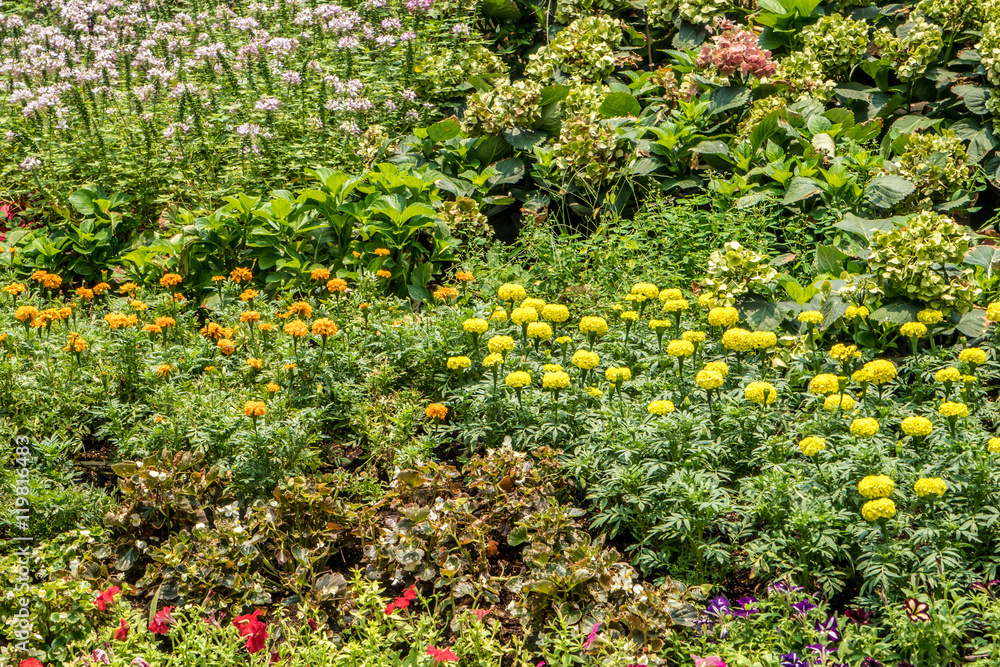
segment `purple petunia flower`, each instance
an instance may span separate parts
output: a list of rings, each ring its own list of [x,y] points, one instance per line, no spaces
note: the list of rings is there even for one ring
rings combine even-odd
[[[793,609],[798,613],[804,615],[808,613],[809,611],[817,608],[817,606],[811,603],[807,598],[797,603],[791,605],[792,609]]]
[[[884,665],[879,661],[872,657],[868,656],[861,661],[860,667],[884,667]]]
[[[818,633],[825,634],[828,641],[833,642],[837,642],[841,640],[841,634],[839,631],[838,625],[836,617],[831,615],[826,621],[815,621],[814,630]]]
[[[781,580],[769,583],[767,588],[768,592],[772,592],[782,594],[787,594],[798,591],[804,590],[804,588],[790,583],[784,580]]]
[[[756,597],[751,596],[747,596],[736,601],[731,613],[735,618],[746,618],[753,614],[761,612],[760,610],[754,606],[758,602]]]
[[[793,652],[780,656],[780,667],[811,667],[812,663],[804,658],[800,658],[796,653]]]
[[[706,614],[717,617],[721,617],[730,611],[731,605],[728,599],[723,596],[717,596],[717,597],[710,599],[705,611]]]
[[[829,657],[835,653],[838,647],[832,645],[826,646],[820,643],[809,645],[806,647],[817,654],[817,658],[816,663],[822,665],[826,663]]]

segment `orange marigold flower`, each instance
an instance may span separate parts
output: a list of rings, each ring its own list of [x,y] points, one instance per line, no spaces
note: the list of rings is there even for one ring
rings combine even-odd
[[[299,315],[306,319],[311,318],[312,312],[312,308],[308,303],[301,301],[293,302],[289,307],[288,312],[289,315]]]
[[[167,273],[159,280],[161,286],[169,288],[178,285],[182,281],[182,277],[178,274],[172,273]]]
[[[15,319],[22,322],[28,321],[34,319],[39,313],[38,309],[33,306],[20,306],[15,312]]]
[[[94,290],[84,287],[78,287],[76,291],[77,296],[85,301],[90,301],[94,299],[95,295]]]
[[[209,322],[201,328],[200,332],[202,336],[217,341],[224,338],[229,338],[233,332],[231,328],[222,326],[213,322]]]
[[[248,268],[239,267],[232,270],[229,276],[232,281],[237,283],[248,282],[252,280],[253,274]]]
[[[228,278],[224,275],[216,275],[218,276],[213,276],[211,279],[212,282],[219,282],[224,281]]]
[[[258,371],[262,369],[262,361],[258,358],[251,357],[246,360],[247,366],[253,369]]]
[[[178,292],[172,295],[172,299],[174,302],[181,303],[185,302],[186,298],[183,293]]]
[[[446,418],[448,413],[448,409],[445,405],[438,403],[430,403],[425,410],[425,415],[429,418],[442,420]]]
[[[269,323],[260,323],[258,326],[258,330],[262,332],[269,332],[273,330],[273,324]]]
[[[391,250],[384,248],[377,248],[374,250],[374,254],[380,257],[385,257],[391,254]]]
[[[162,316],[155,319],[155,323],[156,325],[164,328],[176,325],[176,320],[172,317],[166,316]]]
[[[80,353],[86,350],[89,345],[86,340],[81,337],[77,332],[69,332],[67,346],[63,348],[65,352]]]
[[[161,326],[154,324],[145,324],[142,329],[144,331],[153,334],[158,334],[162,332]]]
[[[230,340],[226,338],[221,338],[223,339],[218,340],[217,345],[218,349],[226,356],[231,355],[235,350],[235,344]]]
[[[100,282],[94,286],[93,291],[95,295],[101,295],[105,293],[110,289],[110,285],[105,282]]]
[[[3,287],[2,291],[16,297],[17,295],[26,291],[26,286],[22,283],[11,283]]]
[[[376,276],[381,278],[388,279],[392,277],[392,273],[387,270],[381,269],[376,272]]]
[[[435,299],[441,300],[443,301],[458,298],[458,292],[455,288],[443,286],[434,291],[433,295]]]
[[[47,271],[43,270],[37,270],[32,273],[30,279],[37,282],[42,282],[47,274],[48,275]]]
[[[338,332],[338,328],[335,322],[327,318],[320,318],[313,323],[312,330],[312,334],[323,336],[330,336],[334,335]]]
[[[216,367],[212,365],[204,367],[204,372],[207,373],[211,373],[215,371]]]
[[[344,279],[338,278],[334,278],[329,280],[326,285],[328,290],[332,293],[343,293],[347,291],[348,285]]]
[[[355,259],[359,259],[361,257],[361,253],[357,251],[352,251],[352,254]]]
[[[130,315],[126,315],[122,313],[110,313],[103,318],[108,322],[111,329],[116,329],[131,326],[137,324],[137,318],[134,314]]]
[[[244,311],[240,317],[242,322],[258,322],[260,319],[260,313],[257,311]]]
[[[160,377],[165,377],[174,371],[172,364],[163,364],[158,366],[157,371],[157,375]]]
[[[300,320],[295,320],[290,322],[284,326],[284,332],[293,337],[303,337],[309,335],[309,326]]]
[[[310,275],[313,280],[320,281],[329,279],[330,275],[330,271],[325,268],[316,268],[311,271]]]
[[[455,275],[456,280],[463,282],[468,282],[474,279],[472,272],[458,271]]]
[[[240,299],[243,301],[249,301],[254,299],[259,295],[259,291],[252,289],[247,288],[240,295]]]
[[[55,289],[59,288],[62,282],[62,278],[60,276],[53,274],[47,274],[42,281],[43,287],[51,289]]]
[[[283,370],[292,370],[297,368],[297,364],[293,363],[288,363],[283,366]]]
[[[127,294],[131,295],[140,288],[136,283],[130,281],[123,284],[119,287],[119,294]]]
[[[130,306],[134,309],[141,312],[147,310],[148,306],[144,302],[137,300],[130,301]]]
[[[271,393],[275,393],[281,390],[280,386],[273,382],[269,382],[266,386],[267,390]]]
[[[244,414],[248,417],[263,417],[267,412],[266,404],[260,401],[246,401],[244,408]]]

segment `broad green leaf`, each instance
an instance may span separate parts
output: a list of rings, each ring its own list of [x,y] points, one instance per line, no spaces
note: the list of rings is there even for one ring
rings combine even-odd
[[[453,118],[448,118],[433,124],[427,128],[428,136],[434,144],[441,143],[458,136],[461,130],[461,126],[458,120]]]
[[[896,301],[885,305],[870,314],[870,319],[876,322],[883,323],[887,322],[898,325],[917,320],[917,313],[922,309],[921,305],[911,301]]]
[[[983,267],[986,271],[987,278],[992,277],[994,272],[994,267],[1000,264],[1000,246],[979,245],[973,248],[965,255],[964,262],[971,265]]]
[[[865,197],[879,208],[891,208],[902,201],[916,189],[911,181],[895,175],[884,175],[876,177],[865,186]]]
[[[814,179],[795,176],[791,181],[786,191],[782,201],[783,204],[789,204],[804,200],[822,191],[819,185]]]
[[[714,114],[720,114],[735,109],[741,108],[749,104],[752,96],[749,89],[741,86],[727,86],[715,90],[712,95],[711,100],[712,105],[711,112]]]
[[[729,151],[728,147],[725,142],[716,140],[710,141],[703,141],[692,148],[692,152],[696,152],[702,154],[715,154],[728,155]]]
[[[858,217],[852,214],[847,214],[841,221],[834,223],[833,227],[862,236],[870,245],[875,232],[887,232],[891,231],[895,228],[894,219],[867,219]],[[896,218],[901,221],[905,218]]]
[[[838,276],[843,271],[843,262],[848,256],[832,245],[819,245],[816,251],[816,262],[818,272]]]
[[[956,325],[956,329],[963,334],[971,338],[979,338],[985,335],[989,329],[989,322],[986,318],[985,312],[981,310],[973,310],[963,315]]]
[[[605,97],[598,110],[601,115],[607,118],[614,117],[623,117],[630,116],[637,117],[641,112],[641,105],[635,97],[628,93],[612,92]]]

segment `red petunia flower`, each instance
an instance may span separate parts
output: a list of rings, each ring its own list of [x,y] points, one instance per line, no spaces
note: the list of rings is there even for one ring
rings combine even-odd
[[[404,595],[396,598],[385,607],[385,614],[390,615],[394,609],[404,609],[408,607],[411,601],[415,600],[417,596],[415,588],[415,585],[411,585],[404,593]]]
[[[490,610],[484,609],[474,609],[470,611],[476,616],[478,620],[482,620],[484,617],[490,613]]]
[[[233,624],[238,628],[240,636],[245,637],[252,633],[252,624],[260,622],[258,618],[264,611],[259,609],[249,614],[234,617]]]
[[[114,635],[114,639],[120,641],[125,641],[127,638],[129,627],[123,618],[121,618],[119,627],[116,631]]]
[[[120,592],[120,588],[116,586],[112,586],[107,589],[99,593],[93,604],[101,611],[105,611],[110,603],[111,604],[115,595]]]
[[[154,634],[161,634],[165,635],[169,633],[170,626],[173,625],[173,619],[170,613],[174,606],[166,606],[157,612],[149,625],[149,631]]]
[[[44,667],[43,663],[33,658],[26,658],[19,663],[19,667]]]
[[[307,622],[312,631],[316,631],[318,629],[318,625],[316,621],[313,619],[308,619]]]
[[[436,663],[439,662],[458,662],[458,656],[448,649],[438,649],[433,646],[429,646],[426,654],[432,657]]]
[[[247,640],[245,645],[249,654],[254,654],[264,649],[266,641],[269,635],[266,629],[266,623],[259,621],[253,621],[249,626],[249,631],[247,635]]]

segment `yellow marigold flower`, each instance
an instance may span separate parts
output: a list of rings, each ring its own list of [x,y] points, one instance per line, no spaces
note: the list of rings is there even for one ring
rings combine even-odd
[[[605,376],[608,381],[613,384],[631,380],[631,370],[626,367],[608,367],[605,372]]]
[[[727,306],[721,307],[714,307],[709,310],[708,317],[708,324],[712,326],[731,328],[735,326],[739,320],[738,312],[736,308]]]
[[[914,485],[914,490],[917,496],[922,498],[928,496],[941,496],[946,492],[947,488],[946,482],[941,478],[921,478],[916,481]]]
[[[896,513],[896,507],[893,501],[887,498],[879,498],[881,499],[872,500],[865,503],[862,508],[862,515],[865,520],[871,522],[875,522],[881,519],[891,519]]]
[[[307,319],[311,318],[312,314],[312,307],[306,302],[302,301],[298,301],[291,304],[288,309],[288,315],[297,315]]]
[[[1000,321],[1000,302],[996,302],[988,305],[986,309],[986,315],[988,319],[995,322]]]
[[[496,308],[491,314],[489,319],[492,321],[501,322],[506,322],[508,318],[506,311],[502,308]]]
[[[546,320],[557,323],[562,323],[568,321],[570,314],[568,309],[566,306],[559,304],[546,304],[541,311],[541,316]]]
[[[515,388],[523,388],[529,386],[531,382],[531,377],[529,373],[524,371],[515,371],[508,374],[505,379],[505,383],[508,387]]]
[[[810,382],[808,389],[809,393],[816,395],[827,395],[836,393],[840,391],[838,376],[828,373],[817,374]]]
[[[526,292],[523,286],[512,283],[505,283],[498,288],[498,296],[502,301],[509,302],[518,302],[526,298]]]
[[[504,359],[503,354],[496,352],[488,355],[483,359],[482,363],[484,367],[491,368],[504,363]]]
[[[865,319],[871,314],[868,308],[864,306],[857,307],[853,306],[849,306],[843,317],[848,320],[859,319]]]
[[[917,315],[918,321],[924,324],[935,324],[941,322],[944,316],[941,311],[933,309],[926,309],[921,311]]]
[[[907,435],[914,437],[927,436],[933,431],[933,425],[931,421],[924,417],[920,416],[908,416],[901,421],[901,430]]]
[[[957,382],[961,380],[962,374],[958,369],[951,367],[939,370],[935,374],[935,380],[942,383],[947,382]]]
[[[468,318],[463,323],[463,328],[466,332],[478,335],[485,333],[490,326],[486,320],[479,318]]]
[[[990,453],[1000,453],[1000,438],[995,437],[989,439],[987,448]]]
[[[629,292],[632,294],[641,296],[645,300],[650,300],[658,297],[659,293],[659,289],[655,284],[649,283],[635,283]]]
[[[552,363],[548,363],[543,365],[543,372],[556,372],[564,370],[561,364]]]
[[[309,335],[309,326],[301,320],[295,320],[284,325],[284,332],[293,337],[304,337]]]
[[[744,395],[746,399],[754,403],[762,405],[769,405],[775,402],[777,395],[775,388],[769,383],[756,381],[749,383],[744,389]]]
[[[521,325],[529,323],[537,322],[538,318],[538,313],[534,308],[528,307],[519,307],[514,309],[511,314],[511,320],[514,324]]]
[[[231,281],[238,283],[249,282],[253,277],[252,273],[248,268],[239,267],[232,270],[229,276]]]
[[[647,410],[649,414],[663,416],[675,411],[675,406],[670,400],[655,400],[648,404]]]
[[[868,369],[864,367],[852,373],[852,380],[857,383],[867,383],[871,382],[871,374]]]
[[[684,311],[689,308],[689,302],[685,299],[677,299],[673,300],[670,300],[663,302],[663,308],[665,312],[671,313]]]
[[[455,279],[461,282],[470,282],[475,279],[471,272],[460,271],[455,272]]]
[[[903,324],[900,328],[900,335],[909,338],[917,338],[925,336],[927,333],[927,327],[923,323],[917,322],[910,322]]]
[[[329,279],[331,274],[329,270],[321,267],[311,270],[310,275],[312,280],[319,281],[324,281]]]
[[[177,292],[179,293],[175,293],[171,296],[172,301],[179,303],[183,303],[187,300],[183,293]]]
[[[888,360],[878,359],[866,363],[863,368],[868,372],[869,381],[877,385],[881,385],[889,382],[896,377],[897,372],[894,364]]]
[[[178,274],[174,273],[167,273],[161,277],[159,281],[161,286],[168,288],[178,285],[182,281],[182,277]]]
[[[235,350],[235,344],[231,340],[223,338],[218,341],[217,344],[218,349],[226,356],[231,355]]]
[[[800,450],[805,456],[812,457],[814,456],[826,448],[825,439],[817,436],[809,436],[799,441],[799,446]]]
[[[288,363],[284,365],[283,366],[283,370],[290,371],[288,370],[293,370],[297,368],[297,364],[295,363]]]
[[[666,347],[666,352],[669,356],[685,358],[694,354],[694,347],[693,343],[687,340],[671,340]]]
[[[698,306],[704,309],[709,309],[718,306],[718,299],[716,294],[711,292],[702,292],[698,297]]]
[[[14,283],[11,283],[3,287],[2,291],[15,297],[19,294],[26,292],[26,286],[22,283]],[[85,288],[78,288],[77,293],[80,294],[80,290]],[[91,292],[91,298],[94,296],[90,289],[86,291]]]
[[[217,367],[209,365],[211,366],[205,366],[204,371],[206,373],[211,373],[215,371]]]
[[[731,328],[724,333],[722,337],[722,343],[724,347],[730,350],[738,352],[743,352],[752,348],[752,336],[750,332],[741,328]]]
[[[248,417],[263,417],[267,412],[267,408],[265,403],[258,401],[246,401],[244,408],[244,414]]]
[[[713,361],[705,364],[704,366],[704,370],[709,370],[717,372],[724,378],[728,377],[729,367],[724,361]]]
[[[376,271],[376,276],[380,278],[386,279],[390,279],[392,276],[392,272],[384,269],[380,269]]]
[[[273,382],[270,382],[265,386],[269,393],[275,393],[281,390],[280,386]]]
[[[759,350],[771,348],[777,344],[777,337],[775,333],[770,331],[755,331],[750,334],[750,343],[752,348]]]
[[[442,420],[446,418],[448,413],[448,409],[445,405],[438,403],[430,403],[425,409],[425,416],[430,419],[435,419]]]
[[[661,334],[673,325],[668,320],[650,319],[648,322],[648,328],[656,332],[657,334]]]
[[[243,311],[240,316],[241,322],[256,322],[260,320],[260,313],[257,311]]]
[[[68,337],[68,341],[64,351],[79,354],[86,350],[89,346],[88,342],[84,339],[76,332],[69,332]],[[1,343],[7,336],[5,333],[0,339]]]
[[[353,253],[352,254],[355,259],[360,259],[360,258],[362,255],[363,254],[355,250],[351,252]]]
[[[594,398],[601,398],[603,395],[603,391],[595,387],[589,387],[585,390],[587,394]]]
[[[592,333],[598,335],[604,335],[608,329],[607,321],[603,318],[598,316],[586,316],[580,319],[579,330],[583,333],[588,334]]]
[[[53,274],[48,274],[43,278],[42,283],[43,287],[50,289],[55,289],[59,288],[62,282],[62,278],[60,276]]]
[[[960,362],[967,363],[973,366],[977,366],[986,363],[987,359],[987,354],[983,349],[973,347],[963,349],[959,354],[958,358]]]
[[[851,433],[857,437],[869,438],[875,435],[879,430],[879,424],[877,420],[873,418],[857,418],[852,423],[850,427]]]
[[[447,368],[450,370],[465,370],[471,366],[471,360],[466,356],[454,356],[447,359]]]
[[[855,406],[855,399],[851,394],[845,393],[843,394],[835,393],[827,396],[824,400],[823,409],[829,412],[833,413],[838,411],[847,412],[854,410]]]
[[[570,383],[569,375],[565,372],[560,370],[561,371],[547,372],[543,373],[543,380],[542,384],[544,389],[555,390],[560,390],[569,387]]]
[[[515,346],[515,341],[511,336],[503,335],[498,335],[490,338],[486,345],[491,353],[506,353],[512,350]]]
[[[247,366],[253,369],[258,371],[262,369],[263,363],[261,359],[252,357],[246,360]]]
[[[822,324],[823,320],[823,314],[819,311],[803,311],[798,316],[798,321],[802,323],[816,325]]]
[[[348,286],[346,280],[339,278],[334,278],[327,281],[326,286],[328,291],[332,293],[346,293]]]
[[[243,301],[249,301],[255,299],[260,293],[256,290],[247,288],[240,295],[240,299]]]
[[[560,336],[555,339],[555,343],[561,345],[565,345],[572,342],[572,337],[568,336]]]
[[[856,345],[845,345],[841,343],[837,343],[831,349],[829,355],[835,361],[842,363],[861,357],[861,353],[858,349]]]
[[[687,331],[682,334],[682,340],[687,341],[696,344],[700,343],[704,343],[706,339],[706,333],[699,331]]]
[[[110,285],[105,282],[101,282],[94,286],[93,291],[94,295],[101,295],[105,293],[110,289]]]
[[[973,375],[964,375],[964,373],[961,377],[962,382],[967,385],[971,385],[977,382],[979,380]]]
[[[635,311],[630,310],[622,312],[620,316],[623,321],[630,322],[636,322],[639,318],[639,314]]]
[[[226,280],[227,279],[225,275],[216,275],[218,276],[213,276],[211,279],[212,282],[222,282]]]
[[[546,305],[545,300],[534,298],[526,298],[521,302],[520,307],[525,308],[533,308],[540,316]]]
[[[695,381],[696,385],[706,390],[713,390],[723,385],[724,377],[717,371],[707,369],[703,369],[696,374]]]
[[[681,290],[676,288],[665,288],[657,295],[662,304],[671,301],[676,301],[683,300],[683,295]]]
[[[15,319],[22,322],[30,321],[38,316],[39,312],[37,308],[33,306],[21,306],[16,309],[15,314]]]
[[[314,335],[325,336],[331,336],[338,333],[338,328],[335,322],[327,318],[319,318],[312,324],[312,332]]]
[[[145,333],[146,332],[154,334],[158,334],[162,333],[162,327],[158,325],[154,324],[145,324],[142,329]]]
[[[258,326],[258,330],[262,332],[269,332],[273,330],[274,326],[270,323],[259,323]]]
[[[171,364],[163,364],[158,366],[157,371],[157,375],[160,377],[165,377],[173,372],[173,368]]]
[[[137,311],[142,312],[148,309],[148,305],[143,302],[138,300],[132,300],[129,305]]]
[[[946,418],[957,417],[966,417],[970,414],[968,408],[965,404],[951,401],[946,401],[941,404],[938,409],[938,413]]]
[[[384,248],[377,248],[374,250],[374,254],[380,257],[385,257],[391,254],[391,250]]]
[[[871,499],[882,498],[891,496],[894,491],[895,487],[893,480],[885,475],[868,475],[858,482],[858,491],[864,497]]]
[[[452,287],[442,286],[433,292],[433,297],[438,300],[443,301],[452,300],[459,297],[458,290]]]
[[[599,363],[599,357],[597,353],[581,349],[575,352],[572,357],[571,360],[574,366],[584,370],[593,370]]]
[[[176,325],[176,321],[173,317],[165,316],[160,316],[155,319],[155,325],[165,328]]]
[[[542,322],[532,322],[528,324],[526,334],[529,339],[533,339],[546,340],[552,337],[553,331],[549,324]]]

